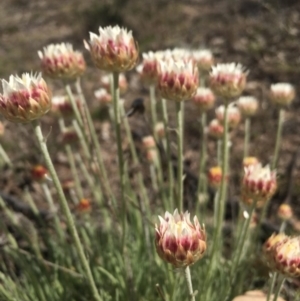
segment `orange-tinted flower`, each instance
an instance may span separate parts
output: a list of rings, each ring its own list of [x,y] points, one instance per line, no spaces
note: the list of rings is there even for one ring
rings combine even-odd
[[[82,198],[77,205],[77,210],[80,212],[87,212],[91,210],[91,203],[89,199],[83,198]]]
[[[285,221],[290,220],[293,216],[293,211],[290,205],[285,203],[284,203],[280,205],[277,212],[277,216],[283,221]]]
[[[157,253],[162,259],[178,268],[182,267],[183,268],[192,264],[202,258],[206,250],[206,236],[205,229],[201,228],[196,215],[193,220],[194,224],[190,220],[190,214],[187,212],[179,214],[176,208],[173,215],[166,211],[164,218],[159,215],[160,225],[156,225],[156,235],[155,242]]]
[[[8,81],[2,79],[3,93],[0,97],[0,112],[7,120],[18,123],[27,123],[39,118],[46,114],[51,109],[51,93],[46,83],[41,76],[41,74],[35,75],[25,73],[20,77],[11,75]]]
[[[229,63],[227,64],[218,64],[215,66],[213,66],[209,76],[210,80],[210,86],[214,93],[222,97],[227,101],[231,100],[235,97],[239,96],[245,88],[247,72],[246,73],[242,65],[234,63]]]
[[[46,180],[48,176],[48,170],[42,165],[35,165],[31,170],[31,176],[33,180],[38,182],[42,182]]]
[[[38,51],[38,54],[41,60],[41,67],[43,74],[48,76],[52,78],[59,78],[64,79],[73,80],[82,75],[86,68],[86,64],[83,56],[81,52],[73,50],[73,46],[68,43],[62,43],[60,44],[51,44],[46,47],[44,47],[43,51]]]
[[[90,40],[88,44],[85,40],[84,42],[86,49],[90,51],[91,56],[95,64],[99,69],[111,72],[121,72],[125,71],[130,70],[135,66],[138,59],[138,51],[134,40],[131,31],[127,31],[127,29],[116,26],[109,26],[104,28],[100,27],[99,30],[99,36],[93,33],[90,33]]]
[[[254,165],[259,163],[259,160],[255,157],[245,157],[243,160],[243,166],[244,168],[250,166],[250,165]]]
[[[211,168],[210,167],[208,174],[208,179],[209,183],[212,187],[217,188],[220,186],[222,179],[222,168],[220,166],[216,166]]]

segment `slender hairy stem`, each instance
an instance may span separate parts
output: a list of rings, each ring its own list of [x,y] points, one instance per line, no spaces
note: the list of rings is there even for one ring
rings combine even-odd
[[[63,239],[64,235],[60,222],[58,214],[57,215],[56,210],[51,193],[49,188],[46,182],[45,182],[40,185],[42,186],[46,199],[46,200],[49,206],[51,213],[54,214],[54,223],[55,229],[57,233],[60,240],[61,242]]]
[[[101,150],[99,142],[92,118],[88,109],[87,104],[85,99],[81,88],[80,81],[78,81],[80,80],[76,81],[76,89],[78,94],[81,99],[81,103],[84,107],[84,109],[88,124],[91,136],[94,146],[96,150],[96,155],[97,161],[100,171],[101,176],[103,181],[103,185],[105,192],[105,193],[109,195],[115,204],[115,198],[111,189],[111,187],[109,183],[108,178],[101,153]]]
[[[168,167],[168,177],[169,187],[169,191],[168,195],[170,204],[170,208],[174,208],[173,199],[174,180],[173,169],[172,157],[171,152],[171,148],[170,135],[168,129],[168,117],[166,100],[165,99],[161,99],[161,103],[163,115],[163,121],[165,130],[166,140],[167,161]]]
[[[127,202],[125,196],[125,178],[124,165],[121,135],[121,119],[119,99],[119,73],[114,71],[113,76],[113,99],[114,117],[116,137],[117,142],[118,154],[118,161],[119,173],[121,188],[122,215],[122,227],[123,231],[122,236],[122,248],[124,252],[125,243],[127,228],[126,216],[127,210]]]
[[[76,119],[81,128],[83,128],[83,121],[79,111],[78,106],[75,100],[72,92],[71,89],[70,85],[66,85],[65,88],[70,100],[75,116]]]
[[[244,147],[244,157],[245,159],[248,155],[249,146],[250,134],[251,119],[248,116],[245,120],[245,126]]]
[[[220,191],[218,202],[218,215],[216,229],[214,233],[212,256],[212,258],[214,257],[215,253],[218,248],[218,243],[221,239],[221,234],[224,215],[224,212],[226,200],[226,180],[228,168],[228,133],[228,105],[229,104],[225,103],[224,118],[224,131],[222,145],[222,175]]]
[[[150,91],[150,102],[151,114],[152,124],[153,134],[155,138],[157,138],[156,135],[155,130],[155,126],[157,122],[156,102],[155,93],[155,85],[150,85],[149,89]]]
[[[191,301],[195,301],[195,296],[193,290],[191,276],[190,269],[188,265],[185,269],[185,275],[188,287],[190,299]]]
[[[267,300],[268,301],[272,300],[270,299],[274,289],[278,274],[276,273],[278,272],[273,272],[271,285],[268,291]]]
[[[182,124],[183,118],[182,119],[183,113],[183,103],[181,100],[180,102],[176,102],[177,118],[177,152],[178,161],[177,166],[177,184],[178,188],[177,205],[179,212],[183,212],[183,122]]]
[[[74,241],[79,257],[79,259],[85,272],[87,279],[92,291],[95,301],[103,301],[99,294],[96,287],[90,267],[86,257],[85,258],[84,250],[81,243],[74,221],[65,196],[53,164],[44,138],[42,133],[41,128],[38,122],[33,122],[35,134],[37,138],[42,152],[48,169],[58,194],[58,199],[62,208],[64,215],[65,215],[67,224],[71,235]]]
[[[202,112],[201,117],[201,132],[202,136],[201,151],[199,169],[198,179],[197,196],[196,195],[197,202],[197,206],[198,208],[199,201],[199,197],[203,198],[204,197],[206,201],[207,193],[207,180],[205,171],[206,163],[207,151],[206,140],[205,127],[206,129],[207,117],[206,112]],[[198,212],[198,211],[199,210],[195,211]]]
[[[272,162],[271,169],[274,170],[277,166],[278,157],[280,145],[281,143],[282,131],[284,119],[284,113],[285,113],[284,109],[280,109],[279,114],[278,126],[277,130],[276,141],[275,147],[273,160]]]

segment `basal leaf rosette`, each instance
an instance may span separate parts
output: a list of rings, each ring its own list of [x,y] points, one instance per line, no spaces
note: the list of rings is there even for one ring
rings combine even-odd
[[[90,39],[89,44],[84,40],[85,48],[90,51],[91,56],[95,64],[99,69],[111,72],[121,72],[125,71],[130,70],[136,65],[138,58],[138,50],[135,42],[132,35],[132,32],[118,26],[109,26],[104,28],[100,27],[99,30],[99,35],[90,32]]]
[[[250,205],[256,200],[256,207],[261,207],[273,196],[276,191],[277,187],[276,172],[271,170],[269,166],[263,167],[260,163],[256,164],[250,165],[244,168],[245,172],[242,183],[242,199],[245,204]]]
[[[206,236],[205,229],[201,227],[196,216],[193,218],[193,224],[190,220],[190,214],[187,212],[179,214],[177,208],[173,214],[166,212],[164,217],[159,216],[160,226],[156,225],[156,235],[155,242],[157,253],[162,259],[178,268],[184,268],[194,263],[203,257],[206,250]]]
[[[215,94],[221,97],[226,101],[232,101],[236,97],[240,96],[244,89],[246,84],[247,73],[244,68],[241,64],[231,63],[225,64],[218,64],[212,67],[212,70],[209,75],[210,88],[214,91]]]
[[[158,84],[158,88],[160,93],[163,98],[170,100],[181,101],[189,99],[195,94],[198,86],[198,70],[192,60],[175,60],[170,58],[160,62],[160,68]]]
[[[51,107],[51,93],[49,88],[40,73],[36,75],[25,73],[20,77],[11,75],[8,80],[10,81],[2,80],[3,93],[0,96],[0,112],[7,120],[18,123],[26,123],[38,119],[47,113]]]
[[[43,48],[43,51],[38,51],[38,54],[41,60],[41,67],[43,74],[52,78],[57,79],[74,80],[83,74],[86,68],[86,64],[83,56],[81,52],[73,50],[73,46],[68,43],[62,43],[58,44],[51,44]]]

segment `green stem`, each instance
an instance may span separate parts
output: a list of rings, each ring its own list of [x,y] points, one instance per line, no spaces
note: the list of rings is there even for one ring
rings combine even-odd
[[[3,159],[6,164],[10,167],[12,167],[12,163],[10,159],[4,149],[0,143],[0,155]]]
[[[156,103],[155,92],[155,85],[150,85],[149,89],[150,91],[150,102],[151,114],[152,124],[153,134],[155,138],[157,138],[156,131],[155,133],[155,128],[157,121]]]
[[[42,188],[43,188],[47,203],[48,203],[51,213],[54,214],[54,223],[56,231],[61,242],[63,241],[64,233],[63,233],[59,218],[57,212],[56,214],[56,210],[51,193],[47,184],[45,182],[41,184]]]
[[[106,193],[110,196],[114,203],[115,205],[115,198],[111,189],[111,187],[109,183],[108,178],[101,154],[101,150],[100,145],[95,128],[93,122],[92,118],[88,109],[87,104],[82,91],[80,83],[80,82],[79,78],[76,82],[76,89],[79,96],[81,100],[81,103],[84,108],[85,113],[90,132],[92,140],[96,150],[96,155],[97,161],[103,181],[103,186]]]
[[[283,285],[286,279],[283,275],[279,282],[275,291],[273,301],[277,301],[278,298]]]
[[[206,137],[205,130],[207,121],[207,117],[206,112],[202,112],[201,117],[201,132],[202,136],[201,151],[199,169],[198,179],[197,196],[196,195],[197,203],[197,208],[199,204],[199,198],[206,198],[204,199],[206,202],[207,192],[207,180],[205,171],[207,154]],[[198,212],[198,210],[195,211]]]
[[[65,215],[68,227],[71,235],[74,241],[79,257],[79,259],[85,272],[88,281],[92,291],[94,299],[97,301],[103,301],[99,294],[96,287],[90,267],[86,257],[85,258],[84,250],[81,243],[74,221],[61,185],[56,172],[50,156],[48,150],[47,146],[38,121],[33,122],[35,134],[37,138],[42,152],[48,169],[58,194],[58,199]]]
[[[272,300],[270,299],[274,289],[278,274],[277,272],[273,272],[271,285],[268,291],[267,300],[268,301]]]
[[[127,230],[126,214],[127,212],[127,201],[125,197],[125,180],[124,163],[122,146],[121,129],[121,119],[119,99],[119,72],[113,72],[113,101],[114,117],[116,136],[118,152],[118,160],[119,174],[121,187],[121,192],[122,214],[122,227],[123,231],[122,236],[122,250],[124,251],[125,246],[125,242]]]
[[[190,269],[188,265],[185,269],[185,275],[188,287],[190,299],[191,301],[195,301],[195,296],[193,290],[191,276]]]
[[[228,144],[228,105],[229,104],[225,103],[224,118],[224,131],[222,145],[222,175],[221,184],[218,202],[217,201],[218,209],[218,215],[216,229],[214,233],[213,245],[212,254],[212,260],[214,257],[215,253],[218,248],[221,238],[222,226],[223,222],[225,205],[226,201],[226,187],[227,187],[226,183],[226,179],[228,171],[228,149],[229,151]]]
[[[284,113],[285,113],[284,109],[280,109],[279,114],[278,126],[277,130],[276,141],[275,147],[273,160],[272,162],[271,169],[274,170],[277,166],[278,157],[280,145],[281,143],[282,132],[284,119]]]
[[[168,129],[168,117],[166,100],[165,99],[161,99],[161,103],[163,116],[163,121],[165,130],[166,144],[167,158],[166,158],[168,166],[168,177],[169,187],[169,191],[168,195],[170,204],[170,208],[174,208],[173,199],[174,180],[173,169],[172,157],[171,148],[170,135]]]
[[[82,130],[83,126],[83,121],[80,114],[78,107],[78,106],[75,100],[72,92],[71,89],[70,85],[69,84],[65,86],[66,91],[69,97],[75,116],[76,119]]]
[[[244,145],[244,157],[245,159],[248,155],[249,145],[250,135],[250,131],[251,121],[249,117],[248,116],[245,120],[245,128]]]
[[[217,141],[217,160],[218,166],[220,166],[222,161],[221,156],[222,141],[223,140],[219,139]]]
[[[177,205],[179,212],[183,212],[183,122],[182,124],[183,118],[183,103],[181,100],[180,102],[176,102],[177,120],[177,132],[178,130],[177,137],[177,160],[178,158],[177,165],[177,184],[178,188]]]

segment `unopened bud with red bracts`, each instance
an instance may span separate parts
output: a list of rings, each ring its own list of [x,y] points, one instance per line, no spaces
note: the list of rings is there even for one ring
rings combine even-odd
[[[132,32],[118,26],[109,26],[104,28],[100,27],[99,30],[99,35],[90,32],[90,39],[89,44],[84,40],[85,48],[90,51],[91,56],[95,64],[99,69],[111,72],[121,72],[125,71],[130,70],[135,66],[138,59],[138,52],[137,47],[132,35]]]
[[[214,119],[209,123],[208,128],[208,134],[212,137],[217,139],[221,139],[223,135],[224,131],[224,127],[223,126],[219,121],[218,119]]]
[[[280,106],[288,106],[292,101],[295,97],[295,90],[293,86],[291,84],[287,83],[279,83],[271,85],[270,90],[270,99],[276,104]]]
[[[270,268],[274,269],[276,265],[274,259],[274,247],[288,240],[288,235],[287,237],[284,233],[274,234],[276,233],[272,234],[264,244],[263,247],[263,252],[266,259],[267,263],[270,267]]]
[[[212,53],[210,50],[206,49],[202,49],[200,50],[196,50],[192,51],[192,57],[200,71],[209,71],[214,62],[214,58]]]
[[[241,114],[239,110],[236,106],[230,104],[227,109],[227,113],[228,117],[227,116],[228,126],[231,130],[232,129],[237,127],[241,120]],[[224,105],[217,107],[216,111],[216,116],[219,122],[223,125],[224,123],[225,113],[225,109]]]
[[[245,203],[249,205],[256,201],[256,207],[261,207],[273,196],[277,189],[276,172],[271,170],[269,166],[264,167],[260,164],[251,165],[245,168],[245,172],[242,183],[242,199]]]
[[[11,75],[8,81],[2,80],[3,93],[0,96],[0,112],[7,120],[18,123],[26,123],[38,119],[47,113],[51,107],[51,94],[50,90],[40,74],[36,75],[25,73],[20,77]]]
[[[66,118],[75,116],[74,115],[74,113],[71,102],[70,101],[67,96],[56,96],[52,98],[52,103],[51,112],[57,116]]]
[[[211,90],[212,89],[206,88],[201,87],[197,89],[196,93],[192,98],[192,100],[196,107],[200,108],[200,112],[205,112],[213,107],[215,103],[215,96]]]
[[[206,250],[206,236],[205,229],[201,227],[196,216],[193,218],[194,224],[190,220],[190,215],[188,212],[182,213],[178,213],[177,208],[173,214],[166,212],[164,217],[159,216],[160,224],[155,226],[156,232],[155,243],[157,252],[160,257],[167,262],[170,263],[177,268],[184,268],[194,263],[203,257]]]
[[[62,132],[60,138],[61,143],[65,145],[72,144],[76,144],[79,140],[78,134],[77,134],[76,130],[72,127],[67,127],[69,128],[65,128]]]
[[[238,99],[237,104],[238,107],[243,116],[248,117],[252,116],[257,112],[258,108],[258,102],[256,98],[252,96],[243,96]]]
[[[73,46],[68,43],[62,43],[60,44],[51,44],[46,47],[44,47],[43,51],[38,51],[38,54],[41,60],[41,67],[43,74],[52,78],[57,78],[61,79],[74,80],[79,77],[83,74],[86,68],[86,64],[83,56],[81,52],[73,50]]]
[[[243,91],[246,85],[246,81],[247,73],[244,68],[241,64],[231,63],[226,64],[218,64],[215,66],[213,66],[209,76],[210,84],[211,89],[219,96],[224,98],[225,101],[232,101],[234,98],[239,96]]]
[[[136,68],[138,73],[140,74],[142,82],[146,84],[151,85],[156,84],[158,80],[159,70],[159,66],[158,68],[159,61],[162,57],[163,56],[159,53],[153,52],[151,51],[147,53],[143,53],[143,62]]]
[[[190,60],[185,61],[183,60],[176,61],[172,59],[168,59],[168,60],[160,62],[160,71],[158,83],[158,89],[162,97],[169,100],[182,101],[190,99],[195,93],[197,89],[198,83],[198,71],[193,62]]]
[[[47,180],[48,179],[50,179],[48,174],[48,170],[42,165],[36,165],[32,167],[31,172],[31,176],[33,180],[39,182],[43,182]]]
[[[277,211],[277,215],[282,221],[286,221],[290,220],[293,216],[293,211],[290,205],[285,203],[284,203],[280,205]]]

